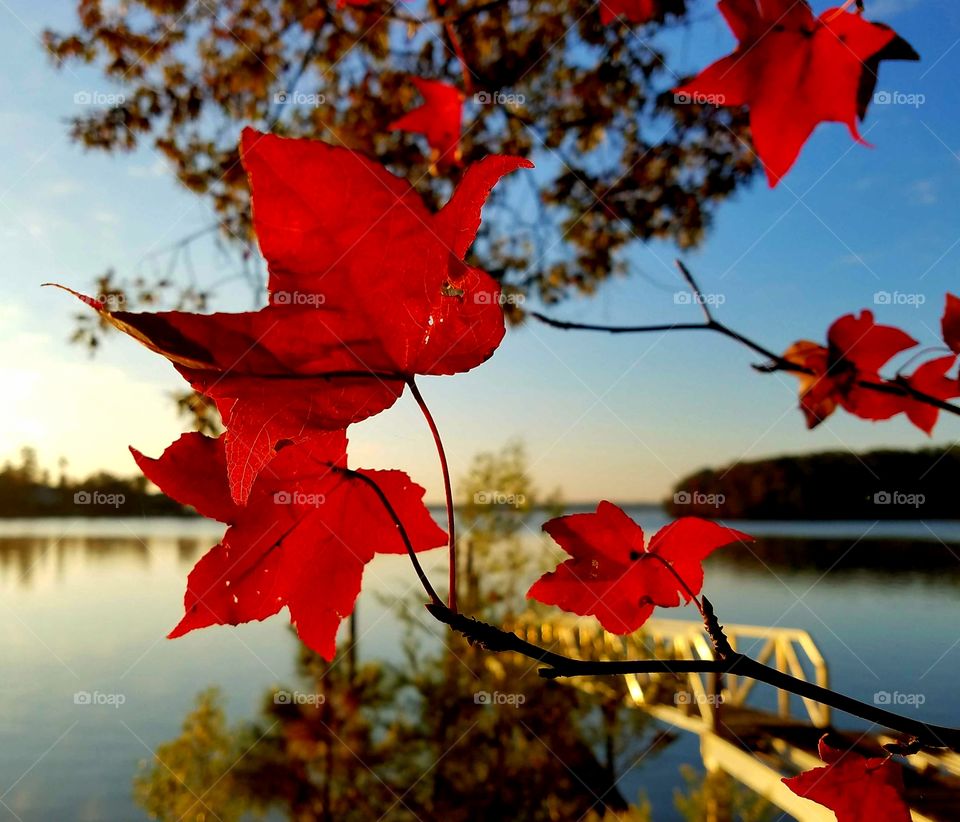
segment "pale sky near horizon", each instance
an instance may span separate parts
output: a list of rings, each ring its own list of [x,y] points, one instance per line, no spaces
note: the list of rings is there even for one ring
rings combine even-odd
[[[125,155],[88,154],[69,142],[65,118],[77,111],[76,94],[110,92],[94,69],[53,70],[36,37],[43,27],[70,28],[73,4],[0,0],[0,157],[0,207],[5,295],[0,308],[0,365],[3,387],[1,460],[32,444],[47,467],[66,456],[74,476],[101,469],[134,474],[128,444],[155,456],[185,428],[168,396],[183,383],[164,360],[115,334],[94,360],[67,341],[79,305],[63,292],[38,287],[51,279],[88,292],[94,277],[112,265],[125,274],[144,269],[144,258],[213,219],[207,203],[180,187],[157,154],[147,148]],[[727,322],[777,351],[802,337],[821,341],[830,322],[842,314],[871,307],[881,322],[898,323],[924,343],[936,344],[945,290],[960,291],[960,85],[956,81],[960,51],[960,7],[948,1],[867,0],[868,16],[891,24],[921,52],[922,63],[884,63],[878,90],[912,103],[874,105],[862,130],[875,149],[856,146],[839,124],[820,127],[783,185],[771,192],[760,180],[721,207],[715,226],[701,249],[684,256],[706,292],[724,299],[718,311]],[[932,441],[901,419],[873,425],[840,413],[809,433],[796,409],[796,381],[784,375],[763,376],[748,367],[758,359],[729,341],[701,334],[618,337],[564,333],[533,323],[513,331],[490,362],[468,374],[421,382],[444,435],[455,475],[466,468],[472,455],[520,438],[529,448],[533,475],[543,488],[559,486],[569,500],[648,500],[664,497],[677,478],[699,467],[782,453],[953,443],[960,431],[960,420],[943,418]],[[654,242],[631,253],[632,268],[640,275],[607,284],[593,300],[576,299],[554,309],[556,315],[584,321],[626,323],[697,320],[696,308],[673,301],[680,287],[670,264],[677,251],[667,244]],[[408,395],[393,410],[350,429],[353,466],[406,469],[437,501],[442,492],[430,435]],[[702,3],[697,25],[674,45],[680,67],[703,65],[728,52],[733,40],[710,3]],[[239,285],[219,292],[218,308],[241,310],[252,307],[249,288]],[[209,282],[225,274],[213,249],[200,247],[193,262]],[[919,294],[923,304],[874,305],[875,293]]]

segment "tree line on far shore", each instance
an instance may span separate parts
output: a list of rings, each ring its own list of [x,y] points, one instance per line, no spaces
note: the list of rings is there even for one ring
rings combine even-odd
[[[143,476],[129,477],[118,477],[105,472],[98,472],[83,479],[70,478],[66,472],[66,462],[61,459],[59,474],[55,479],[50,471],[41,467],[34,449],[26,446],[20,451],[19,461],[7,461],[0,468],[0,518],[59,516],[88,517],[135,516],[175,516],[188,515],[190,510],[159,493],[150,491],[148,482]]]
[[[947,448],[927,448],[915,451],[881,450],[858,454],[838,451],[738,462],[719,469],[703,469],[682,479],[664,504],[672,516],[692,515],[711,518],[780,519],[959,519],[958,492],[960,488],[960,447],[952,446]]]

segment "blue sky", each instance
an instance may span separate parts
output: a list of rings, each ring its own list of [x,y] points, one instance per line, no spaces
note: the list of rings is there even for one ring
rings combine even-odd
[[[168,364],[126,339],[114,338],[94,360],[67,342],[77,306],[62,293],[38,287],[50,279],[88,290],[93,278],[111,265],[123,273],[145,269],[144,258],[212,220],[206,202],[181,188],[151,149],[115,156],[84,152],[68,140],[65,118],[77,110],[77,92],[110,92],[93,69],[54,71],[37,40],[43,26],[70,27],[72,4],[0,0],[0,209],[5,294],[0,306],[0,358],[6,395],[0,414],[4,433],[0,456],[13,455],[25,442],[35,445],[48,466],[64,455],[77,475],[101,468],[133,474],[128,443],[155,455],[184,429],[167,396],[182,385]],[[760,181],[724,205],[704,246],[685,257],[705,291],[724,300],[718,311],[728,323],[778,351],[800,338],[822,339],[830,322],[842,313],[874,307],[879,320],[901,325],[923,342],[935,343],[945,290],[960,291],[960,119],[959,115],[960,7],[951,1],[867,0],[868,17],[889,22],[921,52],[922,63],[885,63],[878,91],[922,96],[922,104],[874,105],[862,130],[875,149],[854,145],[842,125],[821,126],[782,185],[772,192]],[[748,368],[757,359],[730,342],[701,334],[630,337],[573,334],[531,324],[510,334],[492,361],[464,376],[423,380],[422,388],[444,433],[455,474],[474,454],[520,438],[528,445],[535,476],[543,487],[560,486],[569,500],[661,498],[677,478],[698,467],[786,452],[924,445],[930,441],[902,420],[872,425],[839,413],[814,432],[807,431],[796,408],[796,382],[784,375],[762,376]],[[695,307],[675,304],[674,248],[662,243],[639,248],[630,260],[637,276],[608,284],[595,298],[570,301],[553,312],[575,320],[631,324],[699,319]],[[441,490],[432,446],[418,412],[408,397],[380,417],[351,429],[353,465],[404,468],[438,500]],[[697,26],[675,35],[674,66],[689,69],[727,53],[733,42],[718,14],[701,2]],[[219,279],[225,266],[212,249],[200,247],[193,261],[206,278]],[[873,305],[879,291],[922,295],[923,305]],[[236,311],[249,307],[250,291],[240,285],[218,305]],[[953,443],[960,422],[943,418],[932,443]]]

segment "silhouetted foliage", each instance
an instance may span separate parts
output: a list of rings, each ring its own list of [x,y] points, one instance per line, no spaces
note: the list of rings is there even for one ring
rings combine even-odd
[[[952,447],[945,449],[924,449],[916,451],[877,450],[867,453],[833,452],[741,462],[719,469],[704,469],[679,481],[666,505],[670,514],[730,518],[767,519],[957,519],[960,515],[956,502],[956,489],[960,483],[960,448]]]
[[[90,517],[180,515],[188,515],[190,510],[161,494],[148,491],[148,481],[141,475],[129,478],[117,477],[105,472],[97,472],[82,480],[70,479],[64,472],[55,483],[47,472],[39,469],[35,450],[29,447],[22,449],[19,465],[7,461],[0,469],[0,518],[59,516]]]
[[[730,776],[722,771],[716,770],[702,774],[692,767],[684,765],[680,770],[685,783],[685,790],[675,790],[675,805],[686,820],[729,820],[737,822],[771,822],[778,817],[777,809],[764,799],[738,783]]]
[[[58,64],[78,62],[96,65],[120,97],[112,107],[90,108],[71,119],[70,135],[85,147],[120,152],[148,144],[160,151],[183,185],[208,201],[217,217],[211,227],[192,227],[182,243],[211,232],[241,245],[234,265],[260,292],[259,267],[248,250],[251,238],[248,188],[238,155],[238,134],[242,125],[257,125],[282,134],[313,137],[367,152],[413,182],[434,205],[447,197],[463,166],[436,161],[419,136],[387,130],[390,123],[418,104],[412,75],[466,86],[462,149],[464,165],[492,152],[530,157],[540,164],[535,176],[511,184],[489,209],[476,251],[477,261],[507,286],[507,294],[532,290],[550,302],[574,291],[591,294],[604,279],[627,270],[622,252],[633,242],[663,237],[687,248],[701,241],[717,204],[752,177],[756,169],[743,110],[677,102],[670,90],[682,79],[668,65],[660,30],[687,24],[684,0],[660,2],[658,18],[646,26],[601,25],[598,6],[539,0],[475,0],[469,3],[373,3],[338,8],[305,0],[269,4],[240,0],[212,4],[170,0],[143,0],[119,5],[80,0],[75,32],[44,32],[45,43]],[[209,294],[190,273],[177,290],[165,274],[103,278],[102,293],[123,296],[130,307],[164,301],[176,305],[205,304]],[[79,328],[78,337],[89,344],[100,332],[94,320]],[[171,263],[182,262],[183,243],[171,250]],[[521,316],[515,300],[506,309]],[[455,58],[460,47],[467,69]]]

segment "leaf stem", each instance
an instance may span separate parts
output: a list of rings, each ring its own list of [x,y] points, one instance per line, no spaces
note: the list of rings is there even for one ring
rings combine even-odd
[[[662,564],[676,580],[690,601],[695,604],[701,616],[706,631],[714,646],[715,652],[721,660],[727,658],[734,653],[713,609],[712,605],[705,595],[701,597],[697,596],[680,574],[668,560],[658,554],[651,552],[644,552],[639,559],[646,557],[654,558]]]
[[[842,6],[835,8],[832,12],[826,19],[828,22],[838,17],[856,3],[858,10],[862,11],[862,4],[861,0],[845,0]]]
[[[656,553],[648,551],[645,551],[638,556],[637,561],[641,561],[646,558],[655,559],[661,563],[666,569],[677,581],[680,587],[685,593],[689,601],[693,601],[702,617],[706,618],[703,606],[699,597],[692,590],[682,577],[668,560]]]
[[[449,584],[448,605],[452,612],[457,613],[457,577],[456,554],[455,512],[449,468],[441,436],[434,419],[425,401],[416,384],[415,380],[411,377],[407,383],[416,402],[420,408],[434,439],[443,477],[446,506],[448,535],[449,539]]]
[[[374,479],[361,472],[328,463],[331,469],[335,472],[344,474],[360,480],[372,488],[384,506],[387,512],[395,524],[406,549],[415,571],[425,591],[434,604],[442,604],[442,600],[433,587],[421,564],[403,523],[399,516],[386,495]]]

